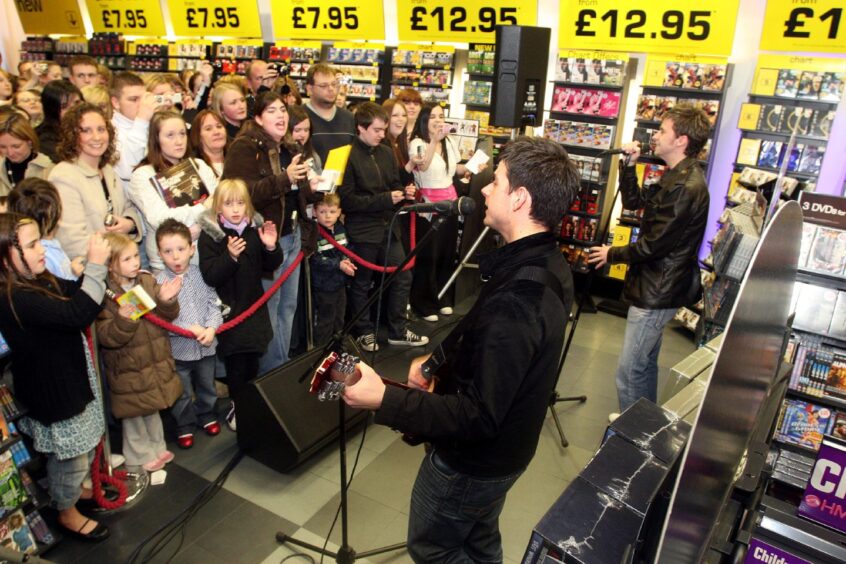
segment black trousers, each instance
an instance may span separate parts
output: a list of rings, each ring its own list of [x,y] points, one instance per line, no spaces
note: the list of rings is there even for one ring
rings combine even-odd
[[[390,338],[404,338],[407,325],[405,313],[412,281],[411,271],[400,273],[389,288],[385,297],[387,304],[387,324]],[[353,314],[359,311],[365,304],[372,286],[379,284],[382,274],[357,264],[358,269],[351,281],[348,296]],[[352,243],[350,247],[352,251],[367,261],[382,266],[385,261],[386,244]],[[405,253],[401,242],[395,239],[390,243],[387,266],[398,266],[405,259]],[[356,323],[354,329],[357,336],[375,333],[375,327],[369,311]]]
[[[346,287],[343,286],[333,291],[318,290],[313,288],[312,293],[313,313],[314,317],[313,324],[314,331],[313,335],[315,347],[328,342],[332,335],[343,329],[346,306]]]
[[[258,353],[236,353],[224,357],[224,363],[226,370],[226,382],[229,389],[230,398],[237,403],[238,398],[240,394],[246,387],[248,383],[257,377],[259,370],[259,360],[262,355]]]

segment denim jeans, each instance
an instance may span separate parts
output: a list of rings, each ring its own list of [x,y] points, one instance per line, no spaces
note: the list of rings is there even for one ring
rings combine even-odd
[[[498,520],[504,505],[507,493],[522,473],[521,471],[506,476],[493,478],[478,478],[460,473],[450,468],[433,449],[423,460],[412,492],[408,533],[408,551],[414,562],[427,563],[503,562],[503,558]]]
[[[50,497],[52,506],[59,511],[69,509],[74,506],[81,494],[81,488],[83,481],[88,474],[93,460],[94,449],[81,455],[65,460],[59,460],[55,454],[47,454],[47,471]]]
[[[175,361],[176,369],[182,383],[183,392],[179,399],[175,402],[170,411],[176,422],[178,435],[193,433],[198,425],[202,426],[217,420],[215,410],[217,395],[214,381],[216,366],[216,355],[210,355],[194,361]]]
[[[273,331],[273,337],[259,363],[259,373],[263,374],[280,366],[288,361],[292,327],[297,304],[300,270],[299,265],[276,293],[268,300],[267,305]],[[301,249],[301,236],[299,228],[295,226],[291,233],[280,238],[279,242],[284,255],[284,262],[273,274],[273,280],[262,279],[262,284],[265,291],[269,288],[278,277],[291,265]]]
[[[663,328],[673,317],[678,308],[662,309],[646,309],[630,306],[628,311],[626,328],[623,347],[620,356],[616,376],[616,383],[621,413],[641,397],[657,402],[658,358],[662,341]]]

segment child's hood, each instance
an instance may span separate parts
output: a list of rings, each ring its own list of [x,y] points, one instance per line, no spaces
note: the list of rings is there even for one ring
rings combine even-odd
[[[217,213],[209,209],[204,212],[200,217],[198,222],[200,225],[202,230],[216,242],[219,242],[224,239],[225,234],[218,220]],[[252,226],[257,227],[263,225],[264,221],[263,217],[259,213],[255,212],[253,218]]]

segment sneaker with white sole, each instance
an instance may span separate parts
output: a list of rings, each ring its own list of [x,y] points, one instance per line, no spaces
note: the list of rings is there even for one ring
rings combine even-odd
[[[429,341],[428,337],[418,335],[409,329],[406,329],[405,333],[402,338],[397,339],[391,338],[388,339],[388,343],[392,345],[403,346],[410,346],[414,347],[425,346]]]
[[[230,402],[230,408],[225,418],[227,425],[231,431],[236,432],[237,430],[235,407],[234,402]]]
[[[430,322],[436,322],[440,319],[439,318],[437,314],[432,314],[430,315],[424,316],[421,318],[425,321]]]
[[[442,315],[447,316],[451,315],[455,312],[454,311],[452,307],[447,306],[445,307],[440,308],[439,313]]]
[[[360,348],[365,351],[371,352],[380,350],[376,340],[376,336],[372,333],[362,335],[357,339],[357,343]]]

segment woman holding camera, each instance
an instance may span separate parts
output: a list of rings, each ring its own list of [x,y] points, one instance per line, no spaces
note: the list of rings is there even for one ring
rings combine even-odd
[[[90,235],[95,232],[102,231],[126,234],[139,243],[141,239],[141,220],[138,213],[126,199],[122,187],[112,166],[116,158],[113,127],[98,107],[88,103],[82,103],[68,110],[62,120],[59,143],[57,149],[61,162],[51,170],[48,180],[56,186],[61,197],[63,210],[57,236],[68,257],[85,256]]]

